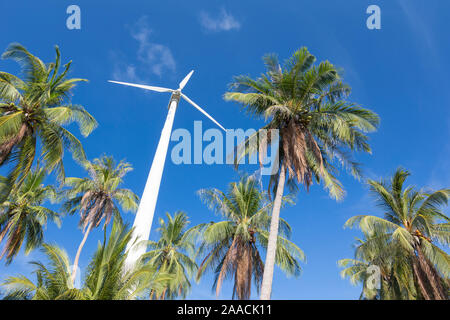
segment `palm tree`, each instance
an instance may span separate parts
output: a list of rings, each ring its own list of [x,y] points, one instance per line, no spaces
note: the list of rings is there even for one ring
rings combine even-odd
[[[78,211],[80,215],[80,225],[84,231],[84,236],[80,244],[75,257],[72,275],[74,281],[76,275],[76,271],[78,264],[81,251],[91,230],[99,226],[102,220],[104,220],[104,229],[110,223],[113,216],[120,220],[120,214],[118,204],[124,211],[132,211],[137,209],[138,197],[130,189],[118,188],[123,182],[123,178],[132,168],[130,164],[122,161],[117,165],[112,157],[103,156],[91,162],[85,161],[84,166],[90,177],[82,178],[66,178],[65,185],[70,188],[63,193],[67,199],[63,206],[64,210],[70,214],[73,214]]]
[[[126,252],[126,247],[131,239],[132,231],[118,223],[114,223],[107,245],[99,246],[88,267],[87,274],[85,278],[85,287],[90,300],[129,300],[148,297],[152,291],[158,294],[163,291],[172,280],[174,278],[163,271],[159,271],[156,267],[148,263],[139,263],[131,269],[125,268]]]
[[[354,176],[359,177],[360,171],[357,164],[351,157],[351,151],[371,152],[366,133],[375,130],[379,122],[378,116],[371,111],[346,101],[350,88],[342,80],[336,67],[327,61],[314,65],[316,58],[305,48],[300,48],[281,68],[276,55],[267,55],[263,58],[268,72],[255,79],[243,75],[235,77],[228,92],[224,96],[226,100],[238,102],[251,114],[258,118],[265,117],[267,124],[250,137],[239,147],[235,157],[235,162],[237,166],[243,157],[266,149],[272,138],[271,133],[265,134],[267,129],[276,129],[279,133],[279,167],[276,174],[272,175],[269,184],[269,193],[272,185],[276,186],[267,256],[261,293],[261,299],[270,299],[276,250],[279,217],[285,182],[292,186],[296,185],[295,180],[308,190],[313,181],[323,182],[331,197],[341,199],[345,192],[336,177],[338,170],[332,163],[335,158],[344,167],[348,168]]]
[[[162,219],[159,220],[160,226],[159,230],[160,237],[157,242],[149,241],[149,245],[150,251],[143,255],[143,259],[149,264],[157,268],[157,270],[172,275],[174,278],[167,288],[163,291],[161,295],[155,297],[161,299],[173,299],[179,296],[185,298],[190,289],[191,285],[189,279],[197,269],[197,265],[194,258],[195,252],[195,244],[193,240],[197,232],[196,227],[186,230],[189,223],[188,216],[183,212],[178,211],[173,217],[168,213],[166,213],[167,223]]]
[[[448,279],[450,275],[450,257],[433,242],[437,241],[447,246],[450,242],[449,219],[442,211],[440,207],[447,205],[450,194],[450,189],[443,189],[431,192],[418,191],[412,186],[404,187],[405,180],[410,175],[408,171],[398,168],[390,181],[382,181],[367,180],[371,191],[377,198],[380,206],[384,212],[384,218],[368,215],[363,215],[352,217],[346,222],[345,226],[350,227],[357,226],[370,237],[379,236],[384,236],[389,242],[402,248],[404,253],[409,255],[416,282],[424,299],[447,299],[447,294],[443,284],[443,278]],[[388,251],[392,246],[384,247]]]
[[[264,264],[260,256],[261,249],[266,250],[269,236],[268,230],[270,223],[269,211],[272,205],[263,192],[261,192],[255,179],[243,177],[238,183],[230,183],[227,193],[214,189],[206,189],[198,191],[200,195],[210,208],[216,210],[225,220],[216,223],[212,222],[198,227],[202,229],[202,250],[208,252],[200,265],[197,275],[197,281],[209,267],[215,271],[215,281],[213,287],[219,295],[224,278],[234,278],[233,298],[244,299],[249,299],[251,295],[251,285],[252,279],[259,293],[264,268]],[[280,231],[277,237],[277,247],[275,262],[286,274],[298,276],[301,270],[300,261],[306,260],[303,251],[289,240],[292,228],[282,219],[279,227]],[[284,201],[291,202],[289,198],[284,197]]]
[[[364,299],[391,300],[407,300],[418,299],[418,296],[411,267],[411,257],[405,254],[403,248],[396,243],[389,240],[389,237],[385,235],[369,235],[365,234],[365,239],[357,239],[357,243],[355,249],[355,259],[343,259],[338,261],[339,266],[345,268],[341,271],[341,275],[344,279],[348,277],[353,285],[360,283],[362,284],[362,292],[360,298]]]
[[[67,78],[71,63],[64,64],[64,70],[59,74],[61,62],[59,49],[56,45],[56,57],[55,62],[45,64],[37,57],[33,55],[21,45],[16,43],[10,45],[2,55],[4,59],[12,59],[18,62],[22,67],[23,79],[5,72],[0,72],[0,166],[9,161],[16,162],[9,176],[10,186],[18,180],[19,184],[29,172],[35,158],[37,145],[41,145],[41,158],[45,166],[45,170],[49,172],[56,170],[59,178],[63,181],[64,175],[63,157],[65,149],[69,149],[75,160],[82,162],[85,158],[85,153],[79,140],[63,126],[72,122],[77,122],[83,136],[87,137],[97,125],[96,121],[82,106],[71,104],[70,98],[71,92],[78,82],[87,80],[75,78]]]
[[[113,224],[109,238],[102,243],[94,254],[88,267],[83,283],[80,288],[74,287],[71,277],[70,263],[67,253],[55,245],[44,244],[42,250],[50,262],[46,265],[41,262],[30,262],[35,266],[36,282],[22,275],[7,278],[2,285],[6,290],[4,299],[41,300],[130,300],[147,296],[151,290],[160,292],[171,278],[163,273],[158,273],[154,266],[139,264],[133,269],[125,272],[124,263],[126,256],[125,248],[131,237],[131,231],[118,222]]]
[[[49,218],[59,225],[60,223],[59,214],[43,206],[47,200],[54,201],[56,198],[56,192],[53,186],[50,185],[44,186],[45,172],[44,168],[37,168],[29,173],[21,186],[9,194],[4,202],[0,203],[0,242],[7,239],[4,247],[0,255],[0,259],[6,255],[8,265],[19,252],[24,242],[26,243],[25,248],[25,253],[27,254],[36,247],[40,246],[43,240],[43,230]],[[1,176],[0,193],[8,193],[7,179]]]

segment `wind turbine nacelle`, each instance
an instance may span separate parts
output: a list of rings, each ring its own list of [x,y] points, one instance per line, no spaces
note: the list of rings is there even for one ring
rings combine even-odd
[[[174,90],[172,93],[171,97],[169,101],[168,108],[169,109],[172,102],[172,101],[176,101],[177,103],[178,104],[180,100],[181,96],[181,92],[178,90]]]

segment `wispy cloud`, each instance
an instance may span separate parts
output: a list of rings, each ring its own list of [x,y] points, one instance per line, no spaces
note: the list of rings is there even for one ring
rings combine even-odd
[[[161,76],[165,71],[174,72],[176,68],[176,63],[170,48],[165,45],[151,41],[151,35],[153,34],[153,30],[149,27],[148,18],[147,16],[143,16],[132,26],[130,28],[130,34],[132,38],[136,40],[138,44],[138,48],[136,54],[136,58],[139,64],[131,64],[123,61],[126,61],[122,53],[111,53],[111,57],[114,62],[113,73],[114,79],[118,79],[130,81],[142,82],[144,77],[154,75]]]
[[[122,54],[114,52],[110,52],[110,58],[113,62],[112,78],[116,80],[120,80],[134,82],[142,82],[142,79],[137,75],[136,66],[126,62],[126,57]]]
[[[398,2],[404,13],[408,21],[410,28],[414,30],[415,35],[417,35],[416,38],[420,40],[421,45],[425,44],[425,46],[427,49],[427,53],[431,53],[437,60],[439,57],[438,49],[433,35],[433,30],[431,29],[429,21],[425,21],[424,17],[419,10],[412,5],[409,1],[403,0],[399,0]]]
[[[142,16],[137,22],[132,30],[132,35],[134,39],[138,41],[139,45],[138,54],[138,60],[150,67],[152,72],[160,77],[165,69],[174,72],[176,67],[176,64],[170,49],[166,46],[161,44],[150,42],[150,36],[153,31],[149,27],[147,16]]]
[[[213,32],[227,31],[236,30],[240,29],[241,24],[235,17],[225,10],[225,8],[221,8],[220,13],[216,16],[211,16],[208,12],[202,11],[199,16],[200,23],[205,30]]]

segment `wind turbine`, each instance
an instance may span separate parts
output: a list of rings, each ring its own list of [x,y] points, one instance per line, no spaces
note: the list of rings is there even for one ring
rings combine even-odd
[[[147,244],[144,242],[149,239],[154,213],[161,181],[166,156],[170,139],[175,113],[181,97],[197,109],[221,128],[225,131],[227,130],[221,125],[205,111],[189,98],[181,92],[193,74],[194,69],[179,83],[179,88],[175,90],[167,88],[113,81],[109,80],[109,82],[159,92],[167,92],[171,93],[171,97],[169,101],[168,113],[166,119],[148,177],[135,218],[133,226],[134,229],[132,237],[129,242],[126,249],[128,253],[125,263],[126,270],[131,269],[146,250]]]

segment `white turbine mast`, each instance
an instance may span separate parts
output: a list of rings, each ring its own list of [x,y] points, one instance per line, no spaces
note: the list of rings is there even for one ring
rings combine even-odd
[[[169,109],[166,119],[148,177],[133,224],[134,231],[131,239],[127,246],[128,255],[125,261],[125,269],[130,270],[136,263],[147,248],[146,242],[149,238],[155,209],[167,152],[175,114],[180,98],[181,97],[225,131],[227,130],[221,125],[205,111],[189,98],[181,92],[193,74],[194,69],[179,83],[179,88],[175,90],[167,88],[137,84],[109,80],[109,82],[129,86],[140,88],[147,90],[159,92],[170,92]]]

